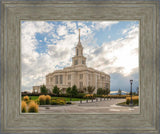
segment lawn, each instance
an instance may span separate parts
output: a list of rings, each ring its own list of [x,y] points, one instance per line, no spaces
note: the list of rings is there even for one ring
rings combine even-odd
[[[66,101],[70,101],[70,98],[68,97],[51,97],[51,99],[65,99]],[[37,100],[39,96],[33,96],[29,96],[29,99],[31,97],[31,100]],[[80,101],[80,99],[81,98],[72,98],[72,101]],[[85,100],[86,99],[81,99],[81,100]]]

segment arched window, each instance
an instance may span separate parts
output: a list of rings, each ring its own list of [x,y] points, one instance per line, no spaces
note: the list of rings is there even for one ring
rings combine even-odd
[[[75,60],[75,65],[79,64],[78,63],[78,60]]]

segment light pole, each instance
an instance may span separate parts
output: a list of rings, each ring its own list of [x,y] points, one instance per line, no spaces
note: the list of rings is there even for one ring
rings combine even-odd
[[[133,80],[130,80],[130,85],[131,85],[130,89],[131,97],[130,105],[133,105],[132,94],[132,86]]]

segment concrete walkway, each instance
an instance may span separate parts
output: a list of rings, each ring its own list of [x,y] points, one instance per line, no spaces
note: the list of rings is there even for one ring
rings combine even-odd
[[[125,99],[113,99],[109,100],[101,100],[103,101],[98,100],[98,102],[95,101],[95,99],[93,103],[90,99],[87,104],[86,101],[82,101],[82,103],[80,103],[80,101],[75,102],[75,100],[72,105],[61,105],[63,106],[58,105],[40,106],[39,107],[39,113],[79,113],[83,114],[88,113],[94,113],[99,114],[97,113],[103,114],[101,113],[108,114],[112,113],[115,114],[128,114],[126,113],[133,114],[138,114],[139,112],[139,106],[129,107],[131,106],[121,106],[115,105],[118,103],[125,102]]]

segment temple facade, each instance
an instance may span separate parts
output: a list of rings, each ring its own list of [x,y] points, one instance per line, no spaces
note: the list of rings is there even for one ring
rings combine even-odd
[[[97,93],[97,89],[100,88],[106,89],[106,88],[110,89],[110,76],[107,74],[90,67],[87,67],[86,62],[86,57],[83,56],[83,49],[82,45],[80,41],[80,29],[79,32],[79,40],[77,45],[75,49],[75,55],[76,56],[72,57],[72,65],[69,67],[67,67],[62,70],[57,70],[53,72],[46,75],[46,87],[52,92],[53,87],[56,85],[62,90],[65,92],[65,90],[69,87],[73,87],[71,86],[76,85],[79,91],[80,90],[84,90],[82,89],[89,87],[87,86],[91,86],[95,88],[94,93]],[[33,86],[33,92],[35,88],[39,93],[40,89],[40,86]]]

